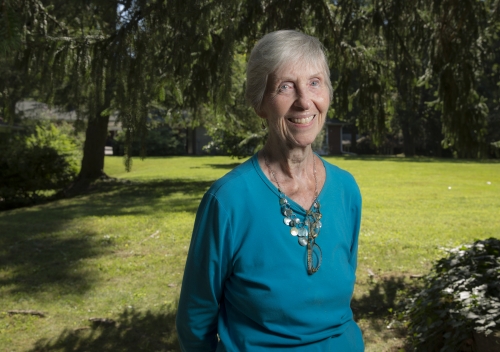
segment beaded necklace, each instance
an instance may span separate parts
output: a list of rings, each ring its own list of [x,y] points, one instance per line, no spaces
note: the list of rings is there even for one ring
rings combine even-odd
[[[320,246],[316,243],[316,239],[322,226],[321,220],[322,216],[320,209],[320,204],[318,200],[318,187],[315,158],[313,153],[313,173],[315,181],[315,197],[312,205],[310,209],[306,211],[306,214],[302,222],[291,209],[289,201],[281,188],[274,171],[270,166],[266,156],[264,154],[264,161],[278,187],[280,208],[284,218],[284,224],[290,227],[290,234],[298,238],[298,243],[302,246],[307,246],[307,272],[311,275],[318,271],[322,261],[322,252]]]

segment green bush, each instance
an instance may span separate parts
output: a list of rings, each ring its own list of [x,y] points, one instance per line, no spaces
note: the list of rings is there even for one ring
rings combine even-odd
[[[210,135],[213,140],[203,147],[203,151],[208,154],[215,155],[229,155],[241,158],[246,156],[250,156],[263,146],[264,132],[254,133],[242,131],[237,134],[231,134],[224,130],[209,130]]]
[[[466,245],[450,250],[449,256],[439,260],[424,281],[424,289],[411,298],[406,307],[405,315],[408,322],[409,337],[416,351],[445,351],[456,352],[461,350],[465,341],[470,338],[474,331],[480,334],[489,335],[500,326],[500,240],[493,238],[482,241],[477,241],[471,245]]]
[[[31,204],[47,198],[68,185],[76,176],[78,161],[78,151],[74,142],[71,138],[60,131],[55,125],[41,120],[33,126],[26,125],[23,133],[11,137],[0,144],[0,209],[2,210]]]

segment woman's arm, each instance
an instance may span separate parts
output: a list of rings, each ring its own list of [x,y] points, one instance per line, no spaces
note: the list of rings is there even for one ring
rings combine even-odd
[[[349,261],[350,264],[353,268],[356,272],[357,265],[358,249],[359,235],[361,223],[362,201],[361,195],[359,189],[357,185],[354,180],[354,186],[353,194],[351,198],[351,213],[353,225],[352,235],[353,237],[351,247],[351,253]]]
[[[224,283],[226,278],[230,272],[231,255],[230,240],[230,224],[228,215],[214,195],[207,193],[203,198],[198,210],[185,269],[176,321],[177,332],[182,350],[187,352],[198,351],[215,351],[218,343],[217,332],[219,305],[223,293]]]

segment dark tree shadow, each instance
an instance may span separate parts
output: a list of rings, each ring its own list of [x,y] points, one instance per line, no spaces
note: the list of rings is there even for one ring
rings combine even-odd
[[[226,169],[231,170],[240,165],[242,163],[240,162],[234,162],[236,163],[226,164],[210,164],[206,165],[212,167],[210,168],[219,169]]]
[[[421,284],[418,280],[409,279],[402,276],[390,276],[386,277],[381,277],[374,279],[369,285],[371,286],[367,293],[360,297],[353,298],[351,305],[354,314],[355,320],[366,319],[369,323],[370,329],[379,333],[388,331],[387,325],[394,319],[395,313],[402,309],[402,299],[416,292]],[[403,339],[406,335],[406,329],[402,326],[397,324],[392,327],[393,336]],[[409,350],[409,346],[405,345],[402,349]]]
[[[377,317],[379,318],[388,316],[388,310],[395,307],[398,303],[396,299],[398,291],[405,289],[405,282],[404,277],[391,276],[387,278],[381,278],[374,282],[369,290],[368,294],[363,295],[361,298],[354,298],[350,304],[357,319],[364,318]]]
[[[72,206],[81,208],[78,214],[83,216],[104,215],[118,216],[122,214],[147,214],[158,209],[163,207],[167,212],[190,212],[195,213],[197,209],[202,196],[208,189],[214,181],[199,181],[183,179],[162,179],[137,182],[109,181],[96,183],[83,195],[75,198],[82,199],[91,206],[85,208],[79,203]],[[165,200],[165,198],[176,193],[182,195],[181,201],[175,200]],[[94,195],[89,203],[85,195]]]
[[[46,284],[58,290],[59,294],[76,293],[84,293],[91,288],[97,277],[87,270],[83,276],[79,269],[82,259],[96,257],[106,254],[108,248],[98,247],[92,244],[89,239],[95,236],[89,231],[82,231],[77,237],[61,239],[42,235],[35,237],[21,235],[16,238],[12,236],[2,236],[0,242],[5,249],[0,252],[0,267],[10,270],[10,275],[0,277],[0,286],[5,287],[9,293],[23,292],[34,294],[40,291]]]
[[[62,200],[35,207],[19,209],[0,213],[0,266],[7,271],[9,275],[0,275],[0,286],[8,293],[23,292],[34,293],[48,286],[57,290],[62,294],[75,294],[82,295],[90,289],[97,278],[92,270],[81,270],[82,260],[112,254],[112,248],[96,240],[96,233],[91,229],[75,227],[73,222],[76,218],[144,214],[162,211],[166,214],[176,212],[188,212],[195,213],[202,195],[213,182],[210,181],[179,180],[154,180],[137,183],[116,181],[98,182],[85,194],[75,197],[69,202]],[[166,197],[178,192],[178,197]]]
[[[157,313],[148,312],[141,313],[131,309],[127,309],[122,312],[114,324],[104,323],[99,323],[75,329],[65,329],[58,337],[51,339],[42,339],[36,342],[34,346],[29,352],[47,352],[51,351],[70,352],[118,352],[122,351],[174,352],[180,351],[175,328],[175,312]]]

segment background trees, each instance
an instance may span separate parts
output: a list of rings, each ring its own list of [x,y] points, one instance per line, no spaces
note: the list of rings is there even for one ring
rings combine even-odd
[[[247,54],[258,38],[272,30],[287,28],[297,29],[318,36],[328,50],[335,90],[334,116],[350,121],[360,132],[369,133],[375,145],[382,145],[390,133],[402,132],[405,156],[414,155],[420,144],[437,150],[436,139],[443,139],[443,146],[464,157],[485,156],[489,142],[497,139],[498,62],[499,0],[410,0],[341,0],[337,1],[297,0],[220,1],[170,0],[117,0],[74,2],[55,0],[2,0],[0,23],[0,58],[2,62],[2,101],[4,118],[12,118],[12,108],[17,100],[28,95],[75,109],[86,122],[86,139],[79,179],[89,181],[102,175],[109,115],[117,113],[129,140],[146,136],[148,127],[148,111],[152,103],[161,104],[171,115],[180,117],[189,111],[191,128],[202,120],[209,131],[230,152],[236,154],[252,150],[263,138],[258,119],[244,107],[241,94],[244,84],[243,69]]]
[[[441,123],[442,145],[462,157],[480,157],[487,154],[488,106],[494,106],[493,100],[487,98],[479,88],[481,78],[493,62],[486,63],[485,59],[491,56],[496,49],[494,43],[498,35],[499,1],[452,0],[448,1],[422,0],[408,1],[392,0],[376,0],[365,3],[366,15],[369,19],[365,31],[374,35],[372,43],[379,43],[377,39],[382,41],[384,49],[378,60],[387,69],[380,71],[384,74],[378,81],[388,80],[390,93],[386,110],[394,113],[389,116],[392,127],[401,130],[404,142],[404,152],[406,156],[415,155],[417,140],[420,144],[430,137],[435,141],[440,135],[435,129],[437,111]],[[369,41],[363,44],[368,47],[375,47]]]

